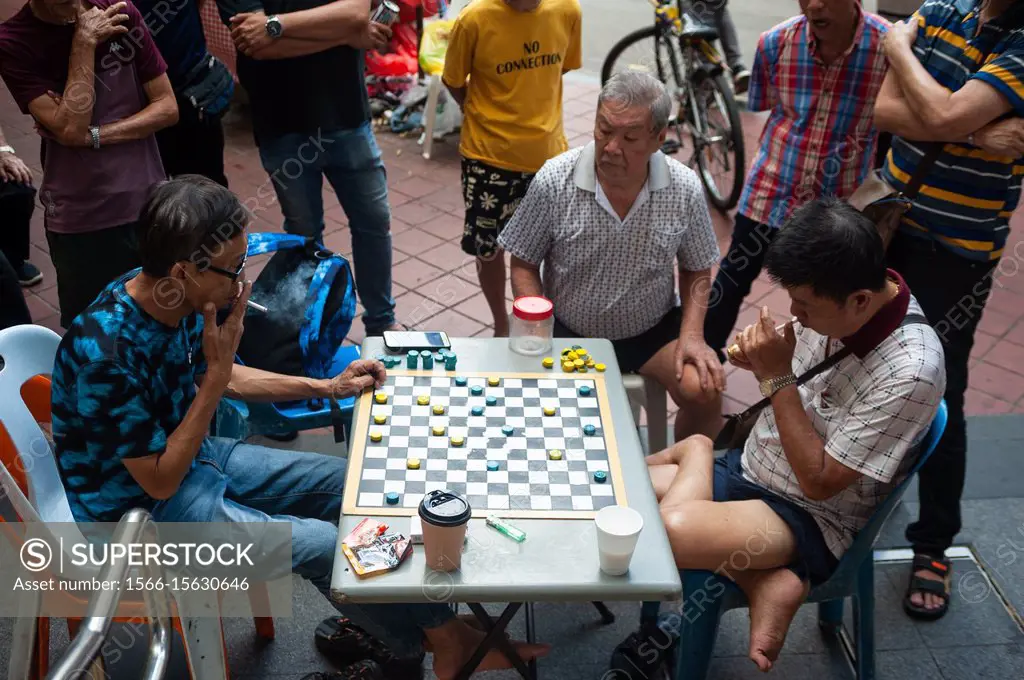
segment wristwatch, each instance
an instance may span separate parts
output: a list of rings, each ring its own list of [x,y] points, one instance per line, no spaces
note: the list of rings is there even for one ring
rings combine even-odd
[[[100,149],[100,128],[97,126],[89,126],[89,132],[91,137],[93,149]]]
[[[271,38],[276,39],[283,35],[283,26],[280,19],[276,14],[267,18],[265,24],[265,28],[267,33]]]
[[[786,375],[772,378],[761,381],[759,386],[763,397],[768,398],[772,397],[775,393],[783,388],[796,383],[797,380],[794,374],[791,373]]]
[[[0,154],[16,154],[15,150],[12,146],[8,145],[2,145],[0,148]]]

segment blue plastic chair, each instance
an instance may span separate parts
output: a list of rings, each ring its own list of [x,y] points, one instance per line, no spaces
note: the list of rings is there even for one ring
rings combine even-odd
[[[834,574],[827,582],[812,589],[806,602],[819,603],[819,626],[824,630],[837,635],[842,629],[844,598],[852,596],[855,650],[855,667],[857,680],[871,680],[875,679],[874,602],[874,569],[873,550],[878,534],[916,474],[934,450],[945,429],[947,417],[946,404],[942,401],[925,438],[919,446],[921,452],[910,473],[878,509],[841,559]],[[744,593],[731,581],[706,570],[680,570],[684,598],[675,668],[675,680],[704,680],[707,676],[721,616],[727,610],[748,606]],[[660,602],[645,602],[640,616],[645,622],[656,618]],[[699,599],[690,595],[698,593],[705,597]]]
[[[284,432],[299,431],[332,426],[335,422],[329,402],[325,399],[318,399],[276,403],[247,402],[226,397],[221,400],[210,433],[217,436],[243,440],[250,436],[265,434],[279,434]],[[340,373],[351,363],[360,357],[360,347],[344,345],[336,352],[331,372],[335,374]],[[345,432],[349,430],[355,403],[355,397],[337,400],[340,410],[341,423]],[[336,440],[340,433],[336,432]]]

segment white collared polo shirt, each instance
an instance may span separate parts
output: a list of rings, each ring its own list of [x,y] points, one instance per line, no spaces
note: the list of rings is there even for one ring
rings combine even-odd
[[[713,267],[721,257],[702,185],[693,170],[657,151],[650,159],[648,179],[625,219],[620,219],[600,189],[595,168],[596,147],[594,143],[573,149],[548,161],[536,175],[524,200],[498,239],[502,249],[534,265],[541,266],[545,295],[553,301],[557,319],[578,335],[616,340],[638,336],[654,326],[679,303],[674,274],[675,262],[685,271],[701,271]]]

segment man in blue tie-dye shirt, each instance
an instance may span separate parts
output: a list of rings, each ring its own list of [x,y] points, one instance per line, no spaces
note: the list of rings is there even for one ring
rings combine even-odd
[[[341,457],[277,450],[206,435],[220,398],[225,395],[251,401],[283,401],[332,396],[342,399],[383,383],[386,371],[379,361],[359,360],[330,381],[276,374],[234,364],[251,284],[244,281],[246,239],[242,205],[230,191],[202,177],[187,175],[157,186],[142,209],[137,236],[142,267],[116,280],[71,324],[59,347],[53,371],[52,424],[58,462],[73,513],[78,521],[116,521],[131,508],[145,507],[157,522],[264,522],[283,519],[292,523],[292,571],[308,579],[329,598],[346,463]],[[433,647],[435,673],[441,678],[453,677],[485,635],[455,617],[448,605],[434,603],[411,605],[345,605],[342,612],[390,643],[393,654],[366,642],[366,633],[350,624],[338,638],[368,656],[341,673],[338,678],[376,678],[382,674],[379,664],[423,656],[424,637]],[[510,665],[498,652],[491,652],[479,668],[485,670]],[[529,659],[538,655],[544,647],[523,645],[520,652]],[[231,308],[222,324],[217,323],[217,309]]]

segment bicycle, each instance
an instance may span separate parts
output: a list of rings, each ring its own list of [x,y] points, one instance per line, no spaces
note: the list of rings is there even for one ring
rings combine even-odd
[[[726,76],[724,61],[712,43],[718,38],[717,30],[695,19],[688,0],[649,0],[655,11],[654,25],[630,33],[613,46],[602,65],[602,85],[621,70],[651,70],[651,57],[659,80],[669,88],[674,104],[669,126],[677,139],[668,138],[662,148],[667,153],[676,153],[682,149],[685,129],[689,130],[693,152],[687,164],[696,169],[713,205],[725,212],[737,205],[743,186],[745,169],[744,138],[739,109],[730,83]],[[715,170],[716,164],[722,166],[720,171]],[[624,56],[633,47],[636,51]]]

